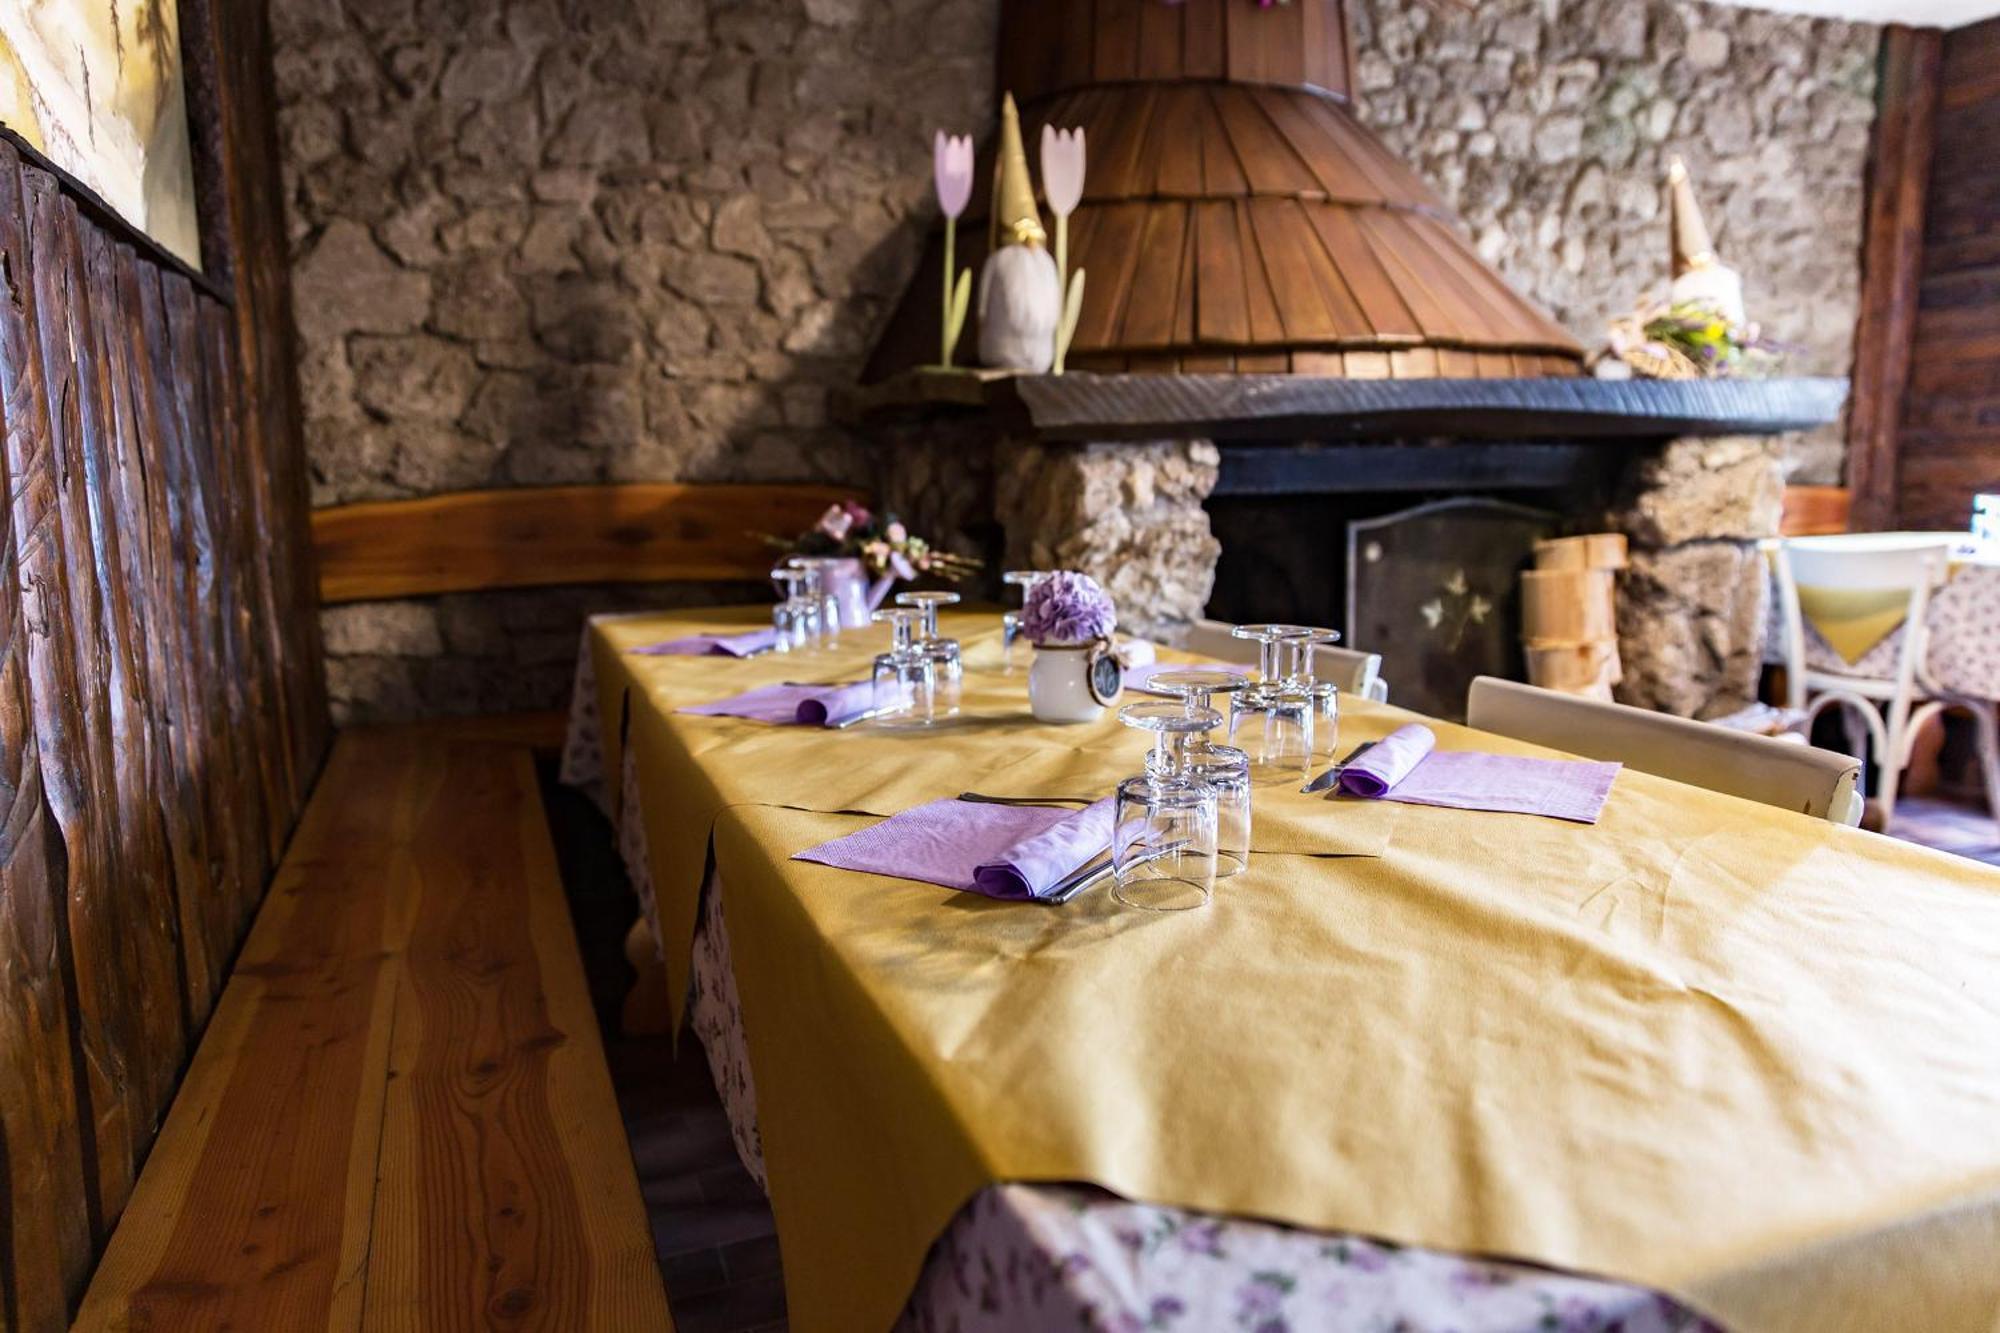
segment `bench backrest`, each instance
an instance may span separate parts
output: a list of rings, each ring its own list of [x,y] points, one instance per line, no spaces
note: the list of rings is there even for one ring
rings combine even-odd
[[[777,556],[761,535],[791,536],[807,529],[835,502],[862,499],[854,490],[817,485],[745,485],[617,484],[474,491],[415,499],[362,503],[318,510],[311,516],[322,603],[331,604],[482,590],[584,584],[764,580]]]

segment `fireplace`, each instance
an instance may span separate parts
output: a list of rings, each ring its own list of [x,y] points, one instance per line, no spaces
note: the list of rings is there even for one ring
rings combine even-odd
[[[1846,393],[1844,380],[1609,382],[1585,378],[1577,342],[1479,260],[1441,199],[1352,115],[1343,0],[1260,7],[1237,0],[1007,0],[1002,9],[999,86],[1016,94],[1031,141],[1043,124],[1086,127],[1093,165],[1072,228],[1073,254],[1090,278],[1066,376],[1018,376],[934,369],[944,253],[940,231],[876,348],[854,405],[880,443],[882,493],[897,509],[986,553],[995,567],[1081,568],[1112,591],[1126,631],[1171,640],[1198,618],[1350,621],[1348,530],[1422,504],[1474,500],[1536,515],[1520,532],[1614,526],[1630,535],[1634,555],[1622,598],[1623,698],[1692,715],[1731,711],[1752,688],[1763,586],[1756,542],[1776,532],[1781,477],[1774,435],[1836,420]],[[1392,688],[1449,714],[1457,678],[1405,650],[1387,665]],[[968,213],[959,251],[978,264],[987,230],[983,200]],[[1495,548],[1479,573],[1505,616],[1497,582],[1519,550]],[[1515,628],[1481,623],[1491,653],[1504,656]]]

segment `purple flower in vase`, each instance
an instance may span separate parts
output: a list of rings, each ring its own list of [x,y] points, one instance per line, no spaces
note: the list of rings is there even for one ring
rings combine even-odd
[[[1038,645],[1079,645],[1110,636],[1117,622],[1115,606],[1099,584],[1090,576],[1074,571],[1058,571],[1040,579],[1027,594],[1022,620],[1023,629],[1030,641]]]
[[[844,540],[854,525],[855,520],[848,507],[840,504],[836,504],[829,507],[823,514],[816,525],[818,530],[837,542]]]

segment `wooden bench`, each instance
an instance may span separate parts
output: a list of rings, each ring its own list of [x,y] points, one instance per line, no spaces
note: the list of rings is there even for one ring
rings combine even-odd
[[[80,1311],[78,1329],[530,1328],[556,1330],[646,1330],[672,1327],[647,1221],[589,1000],[529,752],[521,746],[465,741],[436,726],[350,732],[340,737]]]

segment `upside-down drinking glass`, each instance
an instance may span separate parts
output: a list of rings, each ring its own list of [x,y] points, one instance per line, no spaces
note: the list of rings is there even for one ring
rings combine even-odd
[[[1214,790],[1186,770],[1184,745],[1190,736],[1215,728],[1222,720],[1213,710],[1193,714],[1181,703],[1160,701],[1130,705],[1119,711],[1125,725],[1154,732],[1155,748],[1142,775],[1124,780],[1117,788],[1113,848],[1114,898],[1124,905],[1150,911],[1180,911],[1204,906],[1211,900],[1216,872],[1217,805]]]
[[[1232,696],[1228,739],[1249,755],[1253,782],[1260,786],[1302,782],[1313,755],[1312,702],[1307,692],[1287,676],[1281,662],[1281,650],[1287,642],[1309,635],[1312,631],[1297,625],[1263,624],[1234,627],[1233,636],[1260,644],[1260,680]]]
[[[1210,732],[1193,735],[1186,743],[1185,758],[1187,771],[1207,784],[1215,792],[1217,807],[1217,840],[1216,879],[1232,876],[1247,867],[1252,825],[1252,785],[1248,754],[1236,747],[1215,743]],[[1235,673],[1209,668],[1191,668],[1154,673],[1147,681],[1147,687],[1181,697],[1188,716],[1211,715],[1220,726],[1222,715],[1211,707],[1214,696],[1232,694],[1248,687],[1249,682]]]
[[[1010,610],[1003,613],[1002,620],[1003,635],[1002,644],[1003,674],[1012,675],[1016,667],[1016,647],[1023,635],[1023,612]],[[1036,583],[1046,576],[1045,571],[1027,570],[1009,570],[1002,573],[1002,584],[1020,589],[1024,605],[1028,594]]]
[[[871,724],[887,728],[917,728],[932,725],[935,713],[935,677],[933,659],[921,650],[914,639],[918,612],[907,607],[873,612],[872,620],[891,625],[891,649],[874,658],[871,677]]]
[[[841,607],[832,576],[832,568],[841,562],[831,557],[794,557],[790,563],[811,575],[806,595],[813,609],[817,646],[829,649],[838,648],[841,628]]]
[[[956,716],[960,709],[963,684],[963,671],[959,641],[941,636],[938,627],[938,614],[941,607],[958,603],[961,599],[959,594],[942,591],[920,591],[899,594],[896,599],[899,607],[914,608],[919,614],[917,629],[917,648],[931,658],[934,664],[935,714],[939,717]]]
[[[1311,743],[1312,757],[1315,762],[1331,758],[1337,753],[1339,706],[1338,689],[1336,683],[1319,677],[1318,649],[1338,644],[1341,638],[1338,631],[1313,627],[1305,636],[1286,641],[1294,662],[1290,677],[1310,700],[1312,728]]]
[[[779,590],[780,599],[773,609],[774,651],[785,653],[804,646],[810,617],[809,607],[801,592],[807,581],[806,571],[785,564],[772,571],[771,578]]]

